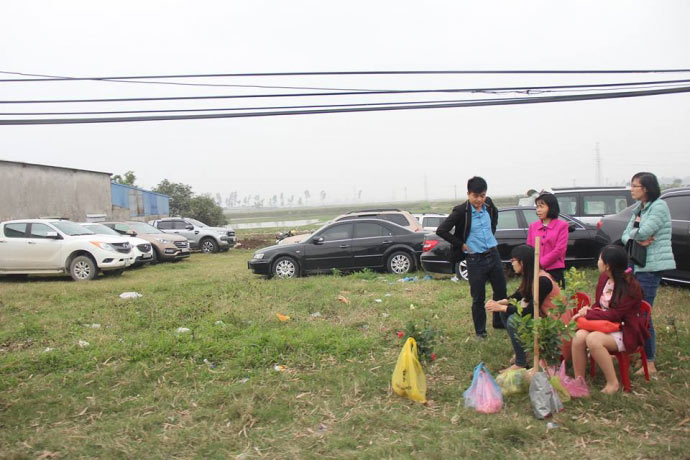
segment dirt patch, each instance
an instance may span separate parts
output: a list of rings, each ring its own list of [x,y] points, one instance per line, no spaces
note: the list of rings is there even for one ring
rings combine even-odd
[[[237,249],[257,249],[269,246],[275,244],[275,236],[262,234],[256,235],[248,235],[238,240],[238,244],[236,246]]]

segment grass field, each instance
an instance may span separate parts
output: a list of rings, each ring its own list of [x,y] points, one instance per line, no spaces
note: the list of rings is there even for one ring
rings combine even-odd
[[[122,277],[77,284],[64,277],[15,281],[0,278],[0,458],[265,458],[288,459],[321,458],[688,458],[690,454],[690,329],[690,289],[663,286],[654,309],[658,338],[658,377],[647,383],[634,376],[631,394],[601,395],[601,371],[592,382],[592,398],[566,402],[565,411],[553,417],[558,428],[547,430],[546,422],[534,419],[527,395],[508,397],[500,414],[482,415],[464,407],[462,393],[469,385],[473,367],[482,359],[493,372],[506,366],[512,350],[504,330],[489,330],[489,340],[477,342],[472,331],[468,285],[445,279],[400,283],[395,276],[368,272],[345,276],[328,275],[291,280],[264,280],[245,268],[252,251],[236,250],[214,255],[195,254],[187,261],[128,271]],[[426,369],[431,404],[423,406],[391,394],[389,381],[402,343],[395,334],[410,319],[420,324],[425,320],[445,331],[436,362]],[[120,300],[119,293],[135,290],[144,296],[136,300]],[[277,312],[291,316],[291,321],[279,322]],[[594,271],[589,269],[590,291],[594,289]],[[274,365],[286,365],[285,371],[275,371]],[[349,299],[349,304],[338,301],[338,295]],[[181,327],[190,328],[188,333],[175,332]]]

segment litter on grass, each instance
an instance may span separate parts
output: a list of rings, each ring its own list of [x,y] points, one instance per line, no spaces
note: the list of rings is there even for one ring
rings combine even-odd
[[[143,295],[139,293],[135,292],[122,292],[119,297],[122,299],[134,299],[138,298],[143,297]]]
[[[345,297],[341,295],[339,295],[337,299],[339,301],[346,304],[350,304],[350,300]]]
[[[413,277],[411,276],[403,278],[399,279],[398,278],[398,282],[414,282],[418,281],[418,277],[416,276]]]
[[[89,342],[83,340],[79,340],[78,342],[78,346],[81,348],[85,348],[89,346]]]
[[[221,320],[216,321],[214,324],[217,325],[223,326],[226,324]]]
[[[101,327],[101,325],[97,323],[94,323],[92,324],[86,326],[93,329],[100,329]]]
[[[319,311],[313,313],[309,316],[316,318],[321,317],[322,315]]]
[[[46,353],[50,352],[54,350],[54,348],[48,347],[46,347],[43,352]]]
[[[192,331],[188,328],[184,327],[180,327],[175,331],[178,333],[182,334],[191,332]]]
[[[278,313],[277,312],[276,317],[282,322],[287,322],[291,320],[290,316],[285,315]]]
[[[376,304],[377,303],[381,303],[382,301],[382,299],[375,299]]]
[[[456,277],[458,276],[454,276],[450,278],[450,281],[454,282],[458,282],[460,280]]]
[[[390,293],[386,293],[385,295],[384,293],[384,297],[391,297],[391,294]]]
[[[274,366],[274,370],[278,372],[283,372],[287,370],[287,366],[283,365],[279,365],[277,364],[275,365]]]

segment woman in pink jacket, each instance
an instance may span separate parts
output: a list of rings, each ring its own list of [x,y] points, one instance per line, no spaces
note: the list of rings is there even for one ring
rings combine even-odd
[[[540,237],[540,268],[548,272],[561,287],[565,287],[564,273],[565,269],[565,257],[568,244],[569,228],[566,222],[558,218],[560,210],[557,199],[552,193],[542,192],[535,200],[537,217],[541,220],[532,223],[529,227],[527,239],[527,245],[535,247],[535,237]]]

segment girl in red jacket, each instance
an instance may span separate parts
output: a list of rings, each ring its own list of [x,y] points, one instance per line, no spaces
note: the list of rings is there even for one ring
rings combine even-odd
[[[645,338],[649,336],[641,311],[642,289],[632,273],[628,271],[628,257],[624,248],[616,245],[610,245],[603,248],[598,261],[598,267],[601,274],[597,285],[594,305],[582,307],[573,318],[584,317],[591,320],[607,320],[612,322],[621,323],[621,330],[610,333],[594,331],[578,330],[572,344],[572,357],[575,376],[584,378],[587,362],[586,350],[589,349],[591,355],[605,376],[606,384],[601,392],[613,395],[620,387],[610,352],[633,350],[644,343]]]

